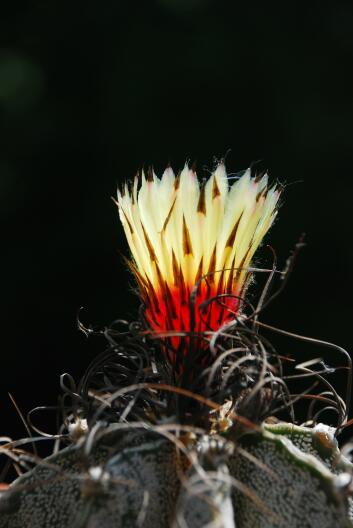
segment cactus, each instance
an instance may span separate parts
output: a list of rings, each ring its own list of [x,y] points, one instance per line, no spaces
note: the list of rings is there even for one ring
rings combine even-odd
[[[353,465],[340,455],[332,431],[320,424],[313,428],[295,427],[285,422],[274,426],[263,425],[259,431],[244,434],[236,444],[221,437],[199,436],[187,448],[171,438],[160,438],[157,432],[142,435],[141,444],[124,448],[120,439],[106,429],[89,454],[85,453],[85,444],[67,447],[43,461],[15,481],[9,490],[2,493],[0,504],[9,505],[2,508],[0,516],[0,528],[18,528],[32,525],[44,528],[85,527],[119,528],[127,526],[156,527],[202,527],[208,525],[224,527],[314,527],[352,526],[350,519],[350,505],[347,492]]]
[[[98,334],[108,340],[108,348],[91,362],[77,387],[69,374],[61,376],[62,394],[58,410],[62,425],[53,437],[54,454],[42,459],[29,449],[48,435],[16,441],[1,439],[0,454],[7,456],[21,475],[8,486],[0,489],[0,528],[125,528],[202,528],[257,528],[353,527],[351,495],[353,464],[340,452],[336,437],[348,423],[351,371],[349,362],[346,402],[326,378],[336,370],[317,359],[301,364],[287,361],[260,332],[259,314],[268,301],[269,285],[276,275],[276,268],[265,271],[269,276],[255,308],[245,299],[251,273],[262,271],[250,266],[251,257],[274,218],[279,191],[268,189],[266,179],[246,173],[227,195],[224,165],[219,164],[207,184],[199,189],[193,172],[186,168],[176,180],[168,168],[159,184],[152,173],[142,184],[142,196],[137,194],[136,180],[132,191],[127,187],[117,196],[120,213],[134,259],[128,265],[136,276],[144,306],[143,316],[138,323],[117,322],[99,332],[80,323],[78,327],[88,335]],[[207,223],[207,214],[214,208],[210,235],[224,244],[224,257],[213,251],[208,239],[201,250],[192,231],[192,206]],[[163,222],[156,222],[151,211],[154,185],[166,203],[161,205]],[[290,389],[299,379],[316,381],[299,394]],[[236,211],[232,224],[226,204],[222,214],[217,200],[231,201]],[[319,422],[329,410],[337,415],[337,422],[332,427]],[[329,343],[302,338],[316,345],[326,346],[349,358],[343,349]],[[301,425],[294,415],[298,409],[303,412],[308,401],[306,421]],[[192,259],[203,252],[200,273]],[[170,225],[181,228],[180,238],[168,230]],[[281,278],[285,280],[293,264],[294,254]],[[27,422],[35,431],[32,411]],[[169,249],[172,255],[169,268],[166,253]],[[183,257],[175,246],[182,243]],[[232,256],[233,245],[240,250]],[[173,271],[175,281],[168,285]],[[220,267],[222,277],[215,280]]]

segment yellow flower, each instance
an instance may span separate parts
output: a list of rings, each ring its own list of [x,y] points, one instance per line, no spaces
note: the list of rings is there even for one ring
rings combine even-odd
[[[277,214],[277,205],[280,192],[275,186],[269,189],[267,174],[252,178],[250,168],[231,185],[222,161],[207,180],[200,183],[194,170],[186,166],[176,177],[169,166],[160,180],[152,171],[137,177],[131,185],[125,184],[118,196],[119,213],[132,254],[130,266],[136,277],[145,307],[145,316],[150,327],[156,332],[177,331],[186,333],[217,329],[239,312],[240,297],[244,295],[249,274],[248,269],[254,254]],[[182,337],[175,337],[170,340],[174,349],[180,346]],[[190,294],[197,286],[197,295],[193,297],[192,316],[190,305]],[[206,302],[217,296],[222,296],[222,302]],[[168,357],[173,362],[173,354],[169,349]]]

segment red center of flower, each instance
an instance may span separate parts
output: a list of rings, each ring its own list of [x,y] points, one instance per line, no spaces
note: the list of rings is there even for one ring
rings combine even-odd
[[[153,290],[146,301],[146,307],[145,316],[150,327],[155,333],[160,335],[164,344],[163,348],[168,360],[176,367],[177,358],[186,357],[192,345],[197,347],[198,351],[207,350],[212,334],[204,333],[217,331],[222,325],[232,320],[239,311],[240,298],[233,292],[219,291],[219,285],[202,281],[197,288],[192,289],[186,286],[182,288],[170,288],[166,285],[157,292]],[[173,336],[172,332],[179,334]],[[169,332],[171,336],[166,336]]]

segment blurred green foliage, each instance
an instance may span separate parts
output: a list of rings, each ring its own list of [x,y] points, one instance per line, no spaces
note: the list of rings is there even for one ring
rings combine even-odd
[[[34,105],[40,98],[43,92],[43,87],[44,81],[43,74],[39,67],[29,59],[23,56],[10,53],[2,52],[0,55],[0,99],[2,106],[6,109],[13,111],[20,111],[27,107]]]

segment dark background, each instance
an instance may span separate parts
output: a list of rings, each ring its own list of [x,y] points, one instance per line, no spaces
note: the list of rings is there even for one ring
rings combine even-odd
[[[2,344],[0,374],[0,434],[24,435],[24,430],[6,394],[10,390],[23,412],[38,404],[55,403],[59,387],[59,374],[69,371],[78,379],[91,359],[105,345],[98,340],[87,340],[76,328],[76,313],[83,306],[82,321],[102,326],[117,317],[136,318],[137,300],[129,290],[131,279],[118,252],[126,252],[126,245],[111,197],[116,191],[117,183],[134,175],[139,166],[152,163],[159,174],[169,160],[176,170],[188,159],[196,160],[201,175],[203,166],[212,167],[213,156],[221,157],[230,148],[226,166],[235,172],[262,158],[272,177],[288,184],[282,209],[269,237],[282,266],[302,231],[307,232],[307,243],[284,294],[267,311],[265,320],[287,329],[333,341],[349,348],[351,344],[352,287],[352,239],[351,235],[353,143],[353,3],[340,1],[282,2],[249,2],[200,0],[86,1],[33,0],[21,3],[13,2],[0,14],[0,212],[5,224],[1,247]],[[275,337],[274,342],[285,354],[324,355],[329,362],[339,363],[333,352],[328,353]],[[269,253],[262,249],[262,264],[270,263]]]

